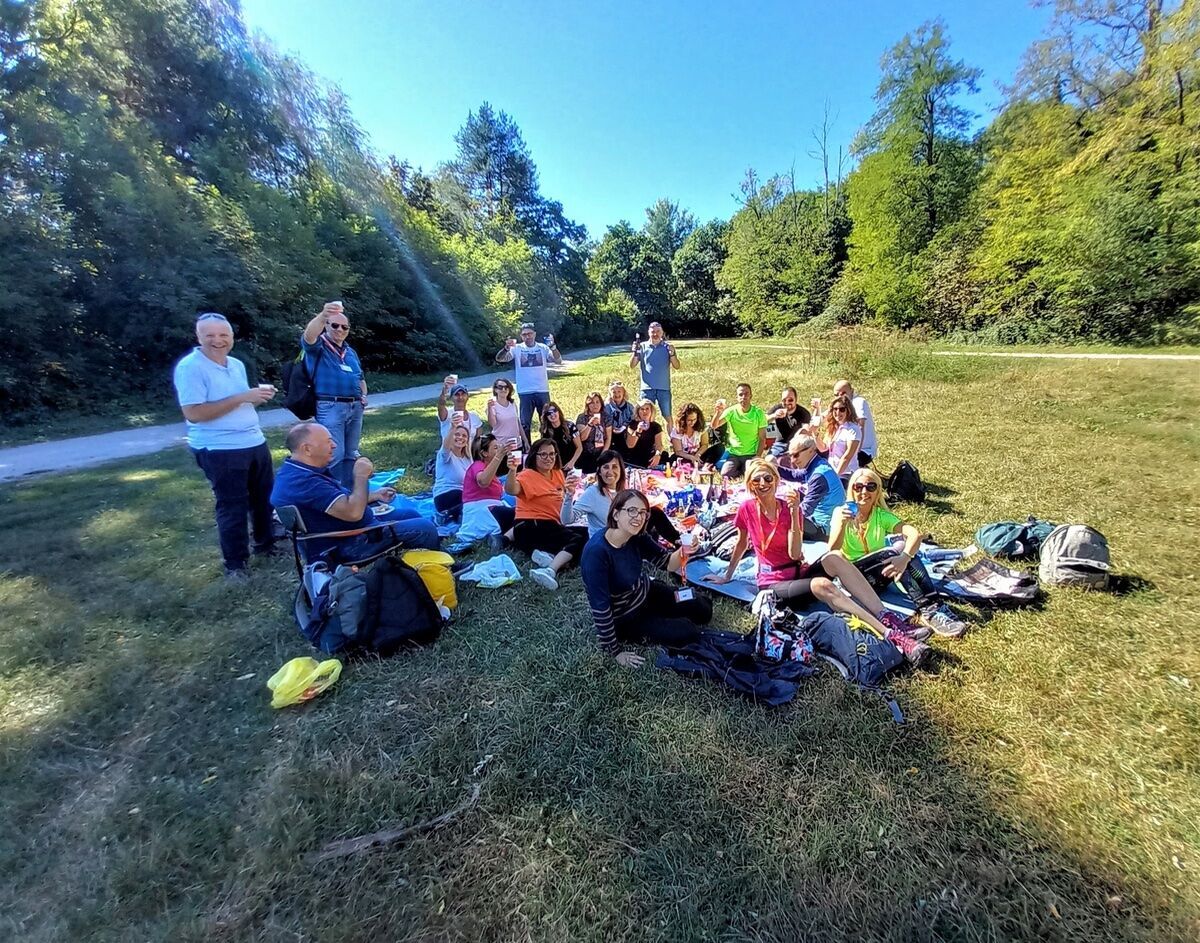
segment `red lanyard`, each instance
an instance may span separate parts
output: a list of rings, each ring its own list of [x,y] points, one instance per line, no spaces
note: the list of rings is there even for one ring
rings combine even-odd
[[[339,358],[339,362],[344,362],[347,352],[347,346],[344,344],[339,347],[331,342],[326,334],[322,333],[321,337],[325,347],[332,353]]]
[[[780,524],[784,516],[784,508],[777,505],[777,515],[774,523],[766,539],[762,544],[762,551],[764,554],[768,551]],[[764,527],[765,516],[760,505],[756,502],[756,509],[758,516],[758,528],[760,543],[764,538],[762,538]]]

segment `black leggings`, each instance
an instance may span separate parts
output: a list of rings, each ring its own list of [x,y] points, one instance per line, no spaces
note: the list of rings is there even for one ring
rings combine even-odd
[[[813,579],[827,577],[822,558],[797,569],[797,578],[778,582],[766,587],[774,592],[778,604],[795,611],[807,607],[817,600],[811,589]]]
[[[534,550],[540,550],[555,555],[564,551],[570,553],[572,563],[578,562],[588,538],[587,527],[565,526],[556,521],[544,520],[521,520],[516,523],[513,534],[513,543],[520,550],[530,556]]]
[[[462,513],[462,489],[454,489],[434,496],[433,501],[436,510],[445,514],[452,520],[460,520]]]
[[[676,546],[680,538],[680,534],[664,511],[657,507],[651,507],[645,531],[652,536],[666,540]]]
[[[938,595],[935,583],[922,562],[914,557],[905,569],[899,579],[900,586],[913,602],[922,607],[935,601]],[[893,584],[893,580],[882,574],[883,567],[900,552],[892,548],[888,547],[867,554],[854,561],[854,565],[863,575],[871,586],[878,591],[883,591]]]
[[[513,528],[515,521],[515,509],[507,504],[503,503],[489,507],[489,511],[496,520],[500,527],[502,535],[506,533]]]
[[[691,600],[680,602],[675,600],[673,587],[657,581],[651,581],[645,601],[638,608],[616,620],[614,624],[617,639],[631,643],[679,647],[697,639],[701,626],[711,622],[713,607],[711,599],[695,592]]]

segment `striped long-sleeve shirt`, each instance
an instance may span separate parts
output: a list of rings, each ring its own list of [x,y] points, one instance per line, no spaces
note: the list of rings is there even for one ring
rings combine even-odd
[[[638,608],[645,600],[650,582],[644,571],[645,561],[657,566],[664,566],[671,554],[646,534],[639,534],[621,547],[614,547],[605,537],[606,531],[602,530],[590,538],[582,554],[580,568],[596,628],[598,644],[606,652],[614,655],[619,648],[615,630],[615,622]]]

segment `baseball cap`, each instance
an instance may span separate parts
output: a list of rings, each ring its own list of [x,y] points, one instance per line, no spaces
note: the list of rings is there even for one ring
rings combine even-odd
[[[460,383],[453,386],[449,391],[451,396],[456,395],[459,393],[469,394],[468,388],[464,385]]]

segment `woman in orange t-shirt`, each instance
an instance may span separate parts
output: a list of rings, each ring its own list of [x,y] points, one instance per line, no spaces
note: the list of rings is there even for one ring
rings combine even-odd
[[[569,565],[578,561],[588,537],[586,527],[564,526],[563,515],[566,482],[557,445],[551,438],[541,438],[532,445],[522,470],[517,472],[517,454],[508,455],[509,471],[505,484],[506,493],[517,497],[516,522],[512,536],[513,544],[531,557],[536,567],[530,572],[530,578],[544,588],[556,591],[558,574]]]

